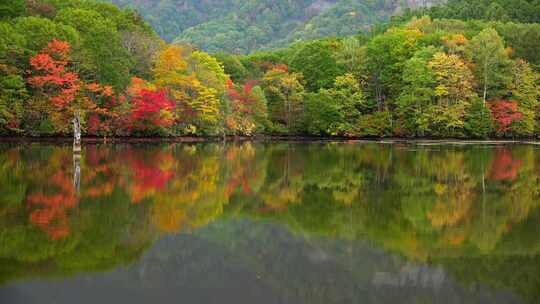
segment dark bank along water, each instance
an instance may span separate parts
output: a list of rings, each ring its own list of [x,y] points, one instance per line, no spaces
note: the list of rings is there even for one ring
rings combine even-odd
[[[540,297],[540,152],[533,146],[434,146],[390,145],[354,143],[276,143],[144,145],[85,146],[80,162],[73,159],[69,145],[0,145],[0,303],[307,303],[536,303]]]

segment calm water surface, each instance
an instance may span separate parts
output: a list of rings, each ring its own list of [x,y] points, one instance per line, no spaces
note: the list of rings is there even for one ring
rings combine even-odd
[[[540,296],[540,151],[533,146],[519,145],[417,146],[351,142],[347,143],[278,143],[143,145],[86,145],[81,161],[74,160],[69,146],[0,144],[0,304],[65,303],[307,303],[538,303]]]

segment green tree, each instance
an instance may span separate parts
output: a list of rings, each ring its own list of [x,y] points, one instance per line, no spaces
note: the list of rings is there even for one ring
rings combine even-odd
[[[335,133],[336,127],[336,122],[342,121],[341,114],[338,109],[339,109],[335,99],[326,91],[321,90],[320,92],[314,93],[306,93],[304,96],[304,127],[308,134],[317,135],[338,135]]]
[[[317,93],[310,93],[305,96],[305,109],[304,113],[305,125],[308,133],[317,135],[350,136],[357,135],[357,126],[362,112],[368,112],[370,107],[367,103],[362,92],[360,85],[353,75],[349,73],[342,76],[338,76],[335,81],[334,87],[329,89],[322,89]]]
[[[518,135],[530,136],[534,134],[536,121],[536,113],[539,103],[540,91],[540,87],[538,86],[539,76],[525,60],[518,60],[512,63],[512,81],[510,87],[512,98],[518,102],[520,112],[523,114],[523,118],[513,128]]]
[[[457,55],[450,55],[440,52],[434,55],[428,66],[434,73],[437,84],[435,88],[435,104],[429,108],[428,113],[425,114],[431,125],[431,129],[434,135],[441,136],[462,136],[465,115],[475,95],[473,91],[474,83],[474,78],[472,73],[463,61]]]
[[[404,87],[397,101],[397,110],[402,126],[401,132],[405,135],[412,135],[425,136],[429,130],[429,123],[424,114],[433,103],[435,98],[436,79],[433,70],[427,65],[431,60],[437,51],[434,47],[429,47],[419,51],[410,59],[406,62],[403,73],[403,77]]]
[[[228,74],[234,82],[240,82],[246,80],[247,75],[247,71],[243,64],[242,64],[237,56],[229,54],[223,52],[219,52],[213,55],[223,66],[226,74]]]
[[[408,30],[393,28],[384,34],[377,36],[366,45],[366,67],[369,79],[372,97],[377,101],[379,110],[381,110],[386,106],[385,101],[393,99],[399,95],[402,87],[402,73],[406,61],[411,58],[418,48],[418,40],[422,34],[417,30]]]
[[[54,39],[58,39],[69,42],[74,48],[79,48],[80,44],[80,34],[71,26],[60,23],[57,23],[48,19],[33,17],[24,17],[15,19],[14,24],[14,28],[17,33],[24,37],[25,45],[24,45],[27,52],[24,59],[27,63],[30,56],[34,55],[47,46],[48,43]]]
[[[26,72],[20,69],[25,67],[24,58],[26,40],[24,36],[16,32],[12,24],[5,22],[0,22],[0,134],[10,133],[15,131],[20,133],[24,111],[24,103],[27,99],[28,95],[24,78]]]
[[[24,110],[23,108],[25,100],[28,96],[24,80],[17,69],[7,66],[0,65],[0,134],[5,134],[11,132],[21,132],[21,127]]]
[[[119,89],[124,88],[128,85],[130,78],[130,72],[132,65],[128,51],[123,47],[121,37],[114,22],[104,17],[96,11],[81,9],[75,9],[69,8],[60,11],[54,20],[59,23],[69,25],[76,29],[80,33],[82,41],[82,48],[73,55],[80,61],[79,67],[81,78],[88,81],[95,81],[112,85]]]
[[[505,41],[512,50],[511,54],[513,58],[521,58],[532,64],[537,70],[540,66],[540,44],[535,43],[540,40],[540,23],[523,24],[508,22],[510,23],[500,23],[498,22],[494,24],[497,31],[504,39]]]
[[[492,98],[500,95],[502,91],[506,90],[510,78],[508,77],[510,64],[503,40],[495,30],[491,28],[487,28],[474,37],[470,42],[468,46],[469,55],[475,64],[475,71],[478,82],[482,90],[484,104],[488,98]]]
[[[5,22],[0,22],[0,62],[4,64],[18,65],[22,63],[18,61],[23,57],[25,51],[26,41],[25,36],[19,33],[11,23]]]
[[[506,22],[510,19],[506,11],[499,3],[494,2],[490,4],[485,13],[485,18],[488,20]]]
[[[266,96],[268,102],[269,116],[277,132],[284,132],[290,134],[298,131],[301,118],[301,114],[303,110],[303,96],[304,88],[301,83],[301,76],[297,73],[290,73],[285,69],[275,68],[268,71],[264,76],[261,84]]]
[[[226,74],[222,65],[218,60],[207,53],[200,51],[194,51],[187,57],[188,67],[187,72],[193,74],[206,86],[216,89],[221,96],[225,91],[228,79],[230,78]]]
[[[124,31],[120,32],[123,45],[129,54],[132,62],[130,74],[133,74],[148,79],[152,77],[152,67],[154,56],[163,42],[153,34],[151,34],[138,30],[133,31]]]
[[[334,40],[321,40],[317,41],[309,42],[300,47],[295,53],[290,62],[290,66],[293,71],[296,72],[302,73],[306,89],[311,92],[316,92],[322,88],[330,88],[333,84],[336,77],[340,75],[344,74],[344,69],[336,60],[334,53],[339,47],[339,43]]]
[[[333,122],[333,126],[330,134],[335,135],[356,135],[356,126],[362,113],[367,113],[372,109],[373,105],[369,104],[364,95],[360,84],[353,74],[349,73],[342,76],[338,76],[335,81],[333,89],[322,90],[333,99],[337,106],[337,111],[339,114],[339,119]]]
[[[24,14],[26,10],[26,1],[24,0],[9,0],[7,1],[2,1],[0,4],[0,19],[8,18],[12,18],[24,15]]]
[[[476,138],[480,138],[485,139],[494,133],[495,129],[493,118],[491,112],[487,106],[483,102],[480,98],[476,98],[473,102],[471,106],[466,115],[465,120],[464,128],[468,135]]]
[[[362,48],[362,42],[359,38],[353,37],[347,37],[342,40],[338,49],[335,56],[339,64],[343,65],[348,73],[352,73],[355,77],[360,78],[361,74],[362,64],[364,60],[365,54],[365,49]]]

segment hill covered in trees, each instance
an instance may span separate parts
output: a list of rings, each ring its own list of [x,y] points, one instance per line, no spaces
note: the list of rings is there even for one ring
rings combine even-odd
[[[528,24],[424,18],[413,19],[374,36],[361,35],[342,39],[327,39],[298,44],[278,51],[258,53],[239,57],[222,54],[217,55],[225,64],[225,71],[238,81],[245,79],[258,79],[266,92],[270,121],[280,121],[288,132],[317,135],[435,137],[511,137],[537,134],[538,77],[537,68],[540,63],[538,37],[540,30],[540,24]],[[273,88],[276,69],[297,80],[286,90]],[[285,114],[276,105],[285,99],[288,106]],[[275,91],[290,93],[285,95]]]
[[[472,1],[468,0],[450,0],[444,5],[440,5],[428,8],[420,8],[413,11],[409,11],[404,17],[409,19],[411,15],[419,16],[428,15],[434,18],[442,18],[466,20],[485,20],[506,22],[511,21],[526,23],[536,23],[540,22],[540,1],[536,0],[476,0]]]
[[[166,44],[135,11],[100,2],[75,0],[19,0],[0,7],[0,135],[70,135],[73,115],[82,115],[84,135],[105,136],[157,136],[292,135],[370,137],[430,137],[441,138],[534,137],[540,134],[539,104],[540,24],[493,21],[422,18],[399,19],[368,34],[295,43],[277,50],[241,55],[220,52],[212,55],[185,44]]]
[[[209,52],[222,51],[237,53],[247,53],[254,50],[284,46],[292,42],[310,40],[327,36],[342,36],[354,34],[367,29],[375,23],[388,20],[389,17],[407,8],[416,8],[420,6],[429,6],[442,0],[407,1],[387,0],[254,0],[247,1],[231,0],[208,0],[204,1],[194,0],[110,0],[115,4],[131,7],[138,10],[149,21],[159,34],[167,40],[179,43],[189,43]]]

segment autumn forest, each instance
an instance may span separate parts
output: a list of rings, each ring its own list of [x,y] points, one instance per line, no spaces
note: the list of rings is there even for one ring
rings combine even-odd
[[[162,40],[135,10],[97,1],[18,0],[0,5],[0,134],[4,136],[60,136],[72,134],[71,120],[75,114],[81,115],[83,135],[105,137],[126,136],[234,136],[280,135],[360,137],[499,138],[532,138],[540,134],[539,81],[540,25],[503,1],[492,11],[502,15],[468,16],[459,13],[460,1],[451,1],[452,10],[434,9],[411,11],[351,36],[323,38],[318,40],[294,42],[287,47],[238,55],[218,51],[210,53],[188,44],[169,44]]]
[[[445,303],[534,304],[540,297],[540,153],[540,11],[539,0],[0,0],[0,302],[8,304],[183,303],[258,304]]]

